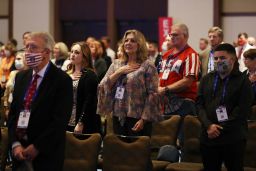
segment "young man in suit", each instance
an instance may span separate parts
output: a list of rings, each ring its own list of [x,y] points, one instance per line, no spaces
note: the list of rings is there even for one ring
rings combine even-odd
[[[9,138],[13,156],[13,170],[18,170],[22,168],[32,167],[34,171],[62,171],[64,158],[65,136],[65,132],[68,120],[70,116],[72,108],[72,82],[70,77],[65,73],[53,65],[50,60],[54,44],[52,36],[44,32],[34,32],[26,43],[25,50],[25,60],[30,69],[18,73],[16,77],[13,96],[13,101],[10,109],[8,126],[9,130]]]
[[[202,76],[204,76],[208,73],[214,71],[214,63],[213,54],[214,50],[217,46],[223,42],[223,32],[221,28],[214,26],[215,27],[211,27],[208,32],[208,36],[209,40],[210,48],[205,49],[204,51],[200,52],[199,57],[200,55],[201,65],[201,71]]]

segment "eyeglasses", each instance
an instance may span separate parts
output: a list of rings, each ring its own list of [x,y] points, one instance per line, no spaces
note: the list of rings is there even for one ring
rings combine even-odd
[[[224,56],[218,56],[220,57],[215,56],[214,59],[216,62],[218,59],[223,60],[227,58]]]
[[[181,34],[175,33],[170,33],[169,36],[171,37],[175,37],[175,38],[179,36]]]
[[[44,49],[42,48],[41,48],[34,44],[27,44],[24,49],[26,51],[32,52],[36,52],[40,49]]]

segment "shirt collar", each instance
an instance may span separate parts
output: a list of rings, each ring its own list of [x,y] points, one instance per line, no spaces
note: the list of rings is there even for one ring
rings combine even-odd
[[[47,68],[50,63],[49,61],[47,64],[48,65],[46,65],[36,74],[38,75],[42,78],[43,78]],[[33,77],[36,73],[33,69]]]

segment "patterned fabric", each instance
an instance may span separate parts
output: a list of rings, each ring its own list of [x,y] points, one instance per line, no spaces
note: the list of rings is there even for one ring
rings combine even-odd
[[[111,113],[115,116],[122,118],[128,117],[140,119],[141,118],[148,121],[157,121],[161,119],[159,97],[157,93],[158,89],[158,76],[157,71],[154,65],[148,60],[142,63],[139,69],[133,72],[126,75],[123,80],[125,89],[124,94],[124,98],[120,100],[115,98],[115,94],[117,86],[117,82],[113,87],[110,87],[110,77],[116,70],[125,65],[125,63],[118,59],[113,62],[105,76],[99,85],[98,90],[98,100],[97,113],[102,115],[106,115]]]
[[[40,76],[36,74],[34,77],[34,78],[28,89],[27,94],[26,92],[26,96],[24,100],[24,108],[28,110],[29,108],[30,110],[30,106],[36,91],[37,85],[37,80]]]
[[[173,53],[173,49],[170,50],[166,52],[162,58],[162,62],[161,69],[159,75],[160,81],[160,85],[161,87],[165,87],[174,83],[182,79],[187,76],[193,76],[196,78],[195,80],[190,87],[186,90],[179,93],[176,93],[177,96],[184,98],[188,98],[194,100],[196,99],[197,91],[197,84],[198,74],[200,66],[200,63],[198,55],[192,48],[188,46],[183,52],[177,55]],[[170,69],[170,72],[167,80],[162,79],[163,73],[166,68]],[[170,60],[167,59],[170,58]],[[168,65],[167,63],[168,60]]]
[[[72,112],[68,125],[71,126],[75,126],[76,124],[76,113],[77,97],[77,89],[79,81],[79,79],[77,80],[73,80],[73,105]]]

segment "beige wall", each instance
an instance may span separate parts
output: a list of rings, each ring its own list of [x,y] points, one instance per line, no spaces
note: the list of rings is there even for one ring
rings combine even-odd
[[[198,50],[199,39],[202,37],[207,37],[207,32],[209,28],[213,26],[213,0],[168,0],[168,16],[173,17],[174,22],[182,22],[188,25],[190,33],[189,44],[196,50]],[[22,35],[25,31],[47,31],[53,34],[54,29],[53,10],[54,12],[53,0],[13,0],[14,9],[13,10],[13,37],[17,39],[19,44],[19,48],[23,47],[21,39]],[[252,36],[256,36],[256,16],[226,16],[222,18],[222,26],[224,33],[224,40],[230,43],[236,38],[238,33],[242,31],[248,32],[248,34]],[[223,13],[246,12],[256,12],[256,0],[223,0]],[[0,41],[6,42],[8,38],[8,21],[5,19],[0,19]],[[6,4],[6,0],[0,0],[1,4]],[[8,11],[6,8],[0,12]],[[3,7],[2,5],[0,9]]]
[[[1,42],[6,43],[8,40],[8,32],[9,34],[8,29],[8,21],[9,23],[8,19],[0,19],[0,41],[3,41]]]
[[[49,32],[53,34],[52,30],[53,24],[53,17],[52,12],[50,7],[52,3],[51,0],[13,0],[14,9],[13,10],[13,37],[15,37],[18,41],[18,48],[22,48],[22,34],[26,31],[44,31]]]
[[[195,50],[199,50],[199,40],[202,36],[207,38],[207,33],[209,28],[213,26],[213,0],[168,0],[168,16],[173,17],[175,23],[176,22],[181,22],[186,24],[189,28],[189,35],[190,33],[189,43]]]
[[[245,32],[250,36],[256,37],[256,16],[245,16],[241,17],[237,16],[233,17],[234,16],[227,16],[222,18],[223,27],[224,37],[224,41],[228,43],[232,43],[235,40],[237,40],[238,33],[243,32]]]
[[[222,18],[222,23],[224,35],[224,41],[228,43],[232,43],[235,40],[237,40],[237,36],[239,32],[244,32],[248,33],[249,36],[253,36],[256,37],[256,16],[254,15],[249,16],[243,15],[245,16],[239,16],[238,13],[245,13],[243,14],[250,13],[255,14],[256,12],[256,0],[223,0],[223,12],[228,15],[223,17]]]
[[[256,12],[256,0],[222,0],[222,6],[223,10],[222,11],[226,13],[229,12]]]
[[[6,17],[8,17],[9,12],[8,9],[8,0],[0,0],[0,16],[4,17],[2,18],[0,20],[0,41],[3,41],[1,42],[6,43],[8,40],[9,31],[8,28],[9,26],[8,25],[9,21],[8,18],[3,18]]]

